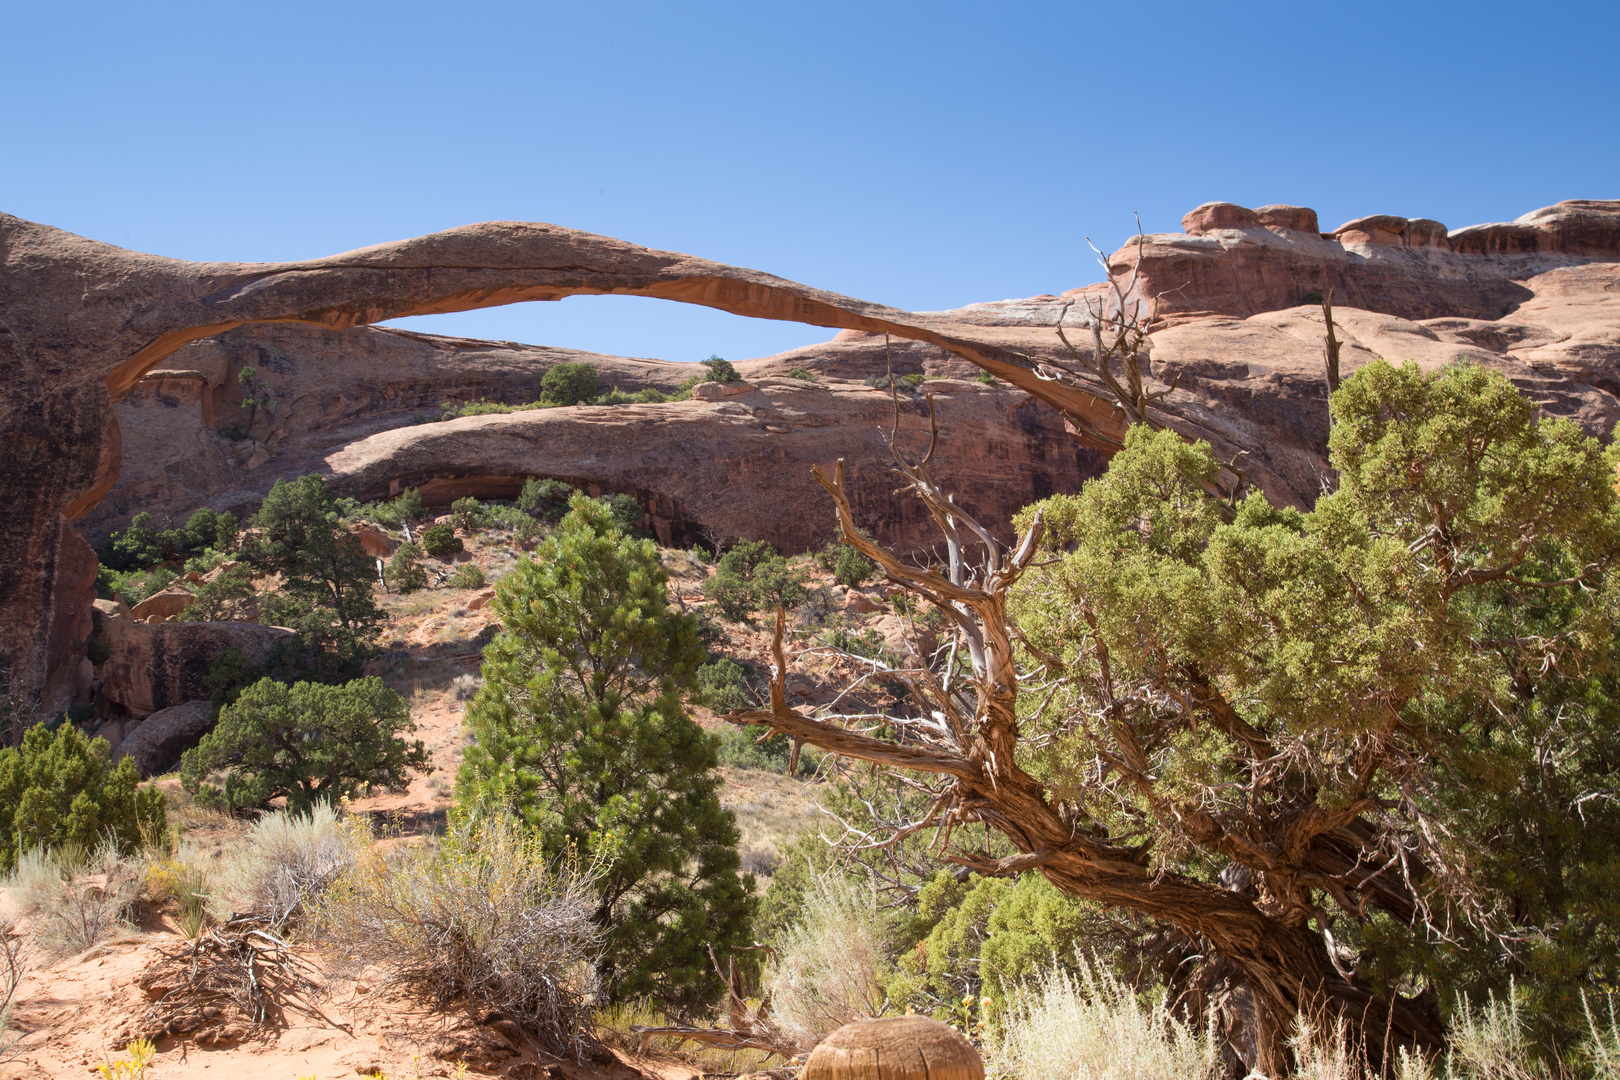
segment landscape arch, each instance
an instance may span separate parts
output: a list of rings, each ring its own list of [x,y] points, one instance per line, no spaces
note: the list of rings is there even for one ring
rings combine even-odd
[[[83,661],[96,566],[95,554],[69,527],[104,495],[119,475],[120,439],[111,406],[161,360],[186,344],[248,323],[293,322],[340,329],[398,318],[589,294],[639,295],[708,306],[739,315],[905,337],[944,348],[1074,417],[1109,431],[1122,427],[1111,404],[1071,386],[1039,379],[1004,342],[1001,328],[967,326],[834,294],[755,271],[542,223],[491,221],[308,261],[279,263],[197,263],[134,252],[0,213],[0,497],[6,510],[0,521],[0,673],[13,695],[36,702],[49,699]]]

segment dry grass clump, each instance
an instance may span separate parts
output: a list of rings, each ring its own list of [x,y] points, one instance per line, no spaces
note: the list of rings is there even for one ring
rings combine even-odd
[[[318,923],[343,958],[381,970],[386,979],[427,989],[443,1004],[458,997],[500,1012],[529,1031],[546,1050],[580,1057],[590,998],[596,990],[594,964],[600,948],[600,931],[589,919],[596,904],[592,871],[574,866],[552,866],[534,837],[508,815],[476,815],[471,821],[455,823],[436,848],[414,847],[362,860],[318,902]]]
[[[5,882],[15,912],[34,914],[33,932],[36,941],[47,954],[57,956],[85,951],[114,932],[129,929],[129,915],[141,892],[142,876],[139,864],[123,857],[110,842],[87,852],[69,844],[50,852],[38,850],[23,853]]]
[[[765,979],[775,1024],[787,1038],[806,1052],[845,1023],[882,1015],[889,965],[884,946],[883,922],[875,891],[838,874],[828,874],[815,881],[806,899],[806,918],[786,933]]]
[[[272,930],[278,932],[301,914],[309,904],[372,848],[372,834],[364,818],[352,815],[341,819],[332,806],[321,802],[304,814],[280,811],[260,817],[248,835],[244,849],[231,866],[225,888],[242,904],[241,910],[264,916]]]
[[[196,939],[206,927],[214,900],[212,876],[205,858],[199,857],[197,850],[187,845],[180,845],[175,852],[153,858],[145,866],[144,897],[156,908],[173,904],[177,925],[188,940]]]
[[[1002,1037],[991,1056],[995,1071],[1024,1080],[1073,1080],[1076,1076],[1102,1080],[1183,1080],[1208,1075],[1218,1061],[1215,1042],[1208,1033],[1181,1022],[1161,1002],[1146,1004],[1101,965],[1082,963],[1077,975],[1057,969],[1038,982],[1008,997]]]

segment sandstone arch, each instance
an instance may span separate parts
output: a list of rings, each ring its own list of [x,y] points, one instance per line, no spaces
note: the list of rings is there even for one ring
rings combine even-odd
[[[603,293],[641,295],[704,305],[737,314],[911,338],[943,347],[1066,410],[1106,418],[1110,410],[1084,392],[1040,382],[988,333],[964,337],[936,320],[815,289],[762,273],[541,223],[487,222],[309,261],[269,264],[196,263],[133,252],[0,213],[0,498],[6,508],[0,530],[0,665],[16,693],[48,703],[80,675],[78,656],[89,633],[88,607],[96,560],[67,524],[93,506],[117,476],[119,436],[109,406],[158,362],[189,342],[252,322],[296,322],[340,329],[405,316]]]
[[[911,313],[815,289],[766,274],[541,223],[488,222],[309,261],[270,264],[196,263],[133,252],[0,213],[0,678],[26,698],[53,700],[82,676],[96,557],[68,523],[95,505],[117,477],[121,441],[110,405],[164,358],[187,343],[249,323],[297,323],[344,329],[395,318],[586,294],[641,295],[704,305],[739,314],[912,339],[944,348],[1060,410],[1077,431],[1117,437],[1124,429],[1112,406],[1082,389],[1037,379],[1026,358],[1056,351],[1051,319],[1063,298],[1042,297],[935,313]],[[1446,232],[1438,222],[1378,215],[1323,235],[1306,207],[1205,205],[1187,216],[1184,233],[1156,235],[1111,257],[1115,270],[1138,268],[1146,291],[1175,291],[1153,340],[1155,365],[1188,375],[1176,399],[1162,403],[1163,421],[1185,434],[1208,439],[1223,458],[1248,450],[1249,480],[1282,502],[1312,499],[1322,470],[1319,335],[1304,299],[1323,286],[1339,289],[1340,311],[1363,352],[1440,363],[1465,355],[1501,366],[1533,394],[1605,436],[1619,413],[1620,316],[1611,302],[1620,245],[1620,201],[1573,200],[1507,222]]]

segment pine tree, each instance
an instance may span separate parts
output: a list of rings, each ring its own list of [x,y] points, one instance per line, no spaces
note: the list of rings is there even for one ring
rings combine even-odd
[[[509,802],[540,835],[548,855],[600,861],[598,922],[607,938],[600,971],[613,1000],[648,996],[676,1014],[692,1015],[722,989],[709,971],[708,945],[718,953],[747,940],[754,908],[751,877],[740,875],[735,821],[719,803],[716,743],[684,713],[681,700],[705,657],[694,618],[670,610],[655,545],[625,536],[606,505],[576,494],[569,513],[536,553],[501,581],[493,601],[506,631],[485,650],[484,683],[466,720],[474,736],[458,780],[457,796],[464,813],[493,802]]]

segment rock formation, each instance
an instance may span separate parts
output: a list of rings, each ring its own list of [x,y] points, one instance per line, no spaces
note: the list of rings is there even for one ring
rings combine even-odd
[[[459,496],[512,497],[528,475],[554,477],[596,493],[632,493],[646,506],[666,543],[761,538],[792,552],[827,541],[832,519],[808,467],[846,456],[866,525],[887,542],[903,547],[929,543],[935,532],[904,500],[892,500],[891,462],[882,437],[895,419],[890,396],[864,383],[884,371],[931,376],[943,435],[936,473],[987,521],[1005,523],[1022,504],[1056,491],[1072,491],[1101,467],[1102,457],[1067,436],[1061,416],[1017,389],[973,381],[980,369],[936,346],[867,335],[738,365],[746,381],[699,386],[695,401],[651,405],[579,406],[413,424],[447,399],[528,402],[538,396],[538,378],[552,363],[586,361],[597,367],[606,386],[672,391],[693,373],[693,365],[412,334],[372,326],[332,332],[301,326],[251,326],[186,346],[114,408],[127,442],[120,480],[78,528],[98,540],[142,510],[178,521],[203,504],[242,513],[257,505],[275,479],[318,471],[341,493],[371,500],[417,485],[431,505],[443,506]],[[252,440],[219,434],[244,421],[235,373],[254,366],[268,400]],[[927,440],[926,404],[920,393],[902,392],[904,441]],[[360,537],[371,554],[387,558],[394,542],[372,529]],[[786,376],[801,367],[816,374],[815,382]],[[202,374],[194,383],[176,379],[181,369]]]
[[[142,777],[151,777],[173,768],[184,751],[195,746],[212,727],[212,703],[204,698],[160,709],[139,722],[127,724],[121,741],[112,748],[114,760],[127,756],[133,758]]]
[[[238,648],[254,663],[262,663],[275,645],[296,637],[291,630],[242,622],[137,622],[123,603],[96,599],[93,604],[95,636],[105,647],[108,658],[100,665],[101,693],[113,712],[141,719],[160,710],[211,696],[204,680],[214,659],[229,648]]]
[[[205,341],[272,333],[263,324],[302,324],[347,333],[339,351],[361,366],[399,334],[348,329],[400,316],[611,291],[698,303],[744,315],[801,321],[845,330],[823,352],[875,355],[885,334],[915,342],[943,364],[959,356],[1059,410],[1072,431],[1100,446],[1123,429],[1112,407],[1088,387],[1041,380],[1033,363],[1060,354],[1051,328],[1067,304],[1099,295],[1094,289],[931,313],[907,313],[820,291],[760,273],[546,225],[492,222],[298,264],[195,264],[134,253],[0,214],[0,489],[11,512],[0,519],[0,661],[16,691],[52,702],[84,693],[93,559],[71,528],[117,481],[124,445],[150,433],[121,432],[112,406],[141,385],[145,414],[194,402],[198,430],[231,425],[228,377],[202,363]],[[1502,369],[1546,407],[1606,436],[1616,416],[1620,351],[1620,202],[1575,201],[1534,212],[1513,223],[1448,231],[1436,221],[1365,217],[1323,235],[1309,209],[1208,204],[1187,215],[1184,234],[1158,235],[1127,245],[1109,261],[1118,273],[1137,271],[1142,294],[1165,293],[1151,344],[1154,377],[1181,380],[1159,417],[1186,435],[1208,439],[1224,459],[1243,451],[1249,478],[1278,502],[1308,503],[1322,479],[1325,400],[1320,361],[1321,314],[1307,295],[1332,289],[1349,371],[1372,354],[1436,365],[1466,356]],[[399,433],[410,394],[386,379],[375,381],[387,409],[317,390],[314,406],[293,410],[294,428],[255,429],[234,469],[291,468],[312,432],[359,424],[321,459],[334,477],[359,489],[425,474],[454,485],[529,464],[539,438],[571,444],[582,462],[601,442],[602,409],[457,420],[411,437]],[[685,404],[659,420],[620,413],[614,444],[625,456],[629,431],[667,448],[674,432],[724,434],[739,448],[756,438],[784,468],[835,450],[836,439],[768,431],[777,417],[819,417],[808,394],[855,402],[854,392],[776,389],[763,361],[744,372],[759,383],[758,399]],[[675,509],[668,484],[643,483],[662,463],[650,457],[593,481],[626,484],[672,500],[670,521],[703,521],[702,512]],[[534,378],[532,363],[521,372],[479,371],[451,396],[517,393],[516,381]],[[429,448],[451,455],[453,468],[427,467]],[[772,359],[785,365],[813,355],[818,347]],[[489,345],[432,346],[447,355]],[[309,385],[327,383],[318,356]]]
[[[814,289],[768,275],[545,224],[506,222],[475,225],[305,262],[273,264],[193,263],[128,251],[11,216],[0,215],[0,494],[8,509],[0,530],[0,666],[12,691],[33,699],[78,677],[79,657],[56,648],[82,630],[84,589],[64,527],[91,509],[118,478],[121,438],[110,406],[183,345],[251,323],[301,323],[340,329],[400,317],[586,294],[619,293],[698,303],[742,315],[893,334],[949,348],[1012,382],[1081,414],[1099,407],[1087,393],[1043,384],[990,334],[956,339],[947,323]]]

